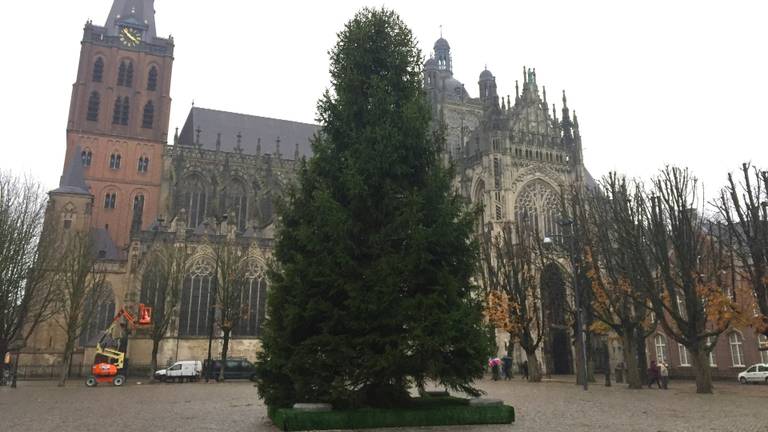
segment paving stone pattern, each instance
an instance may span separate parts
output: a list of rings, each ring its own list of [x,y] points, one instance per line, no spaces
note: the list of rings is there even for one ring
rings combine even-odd
[[[768,413],[765,408],[768,401],[768,385],[746,385],[716,382],[716,395],[696,395],[693,382],[672,381],[669,390],[650,390],[630,391],[620,384],[609,388],[594,384],[587,393],[573,383],[569,376],[538,384],[531,384],[518,379],[511,381],[482,381],[481,386],[488,394],[484,397],[501,399],[515,406],[518,418],[515,425],[475,427],[446,427],[403,429],[409,431],[480,431],[489,432],[558,431],[577,432],[588,431],[653,432],[768,431]],[[65,388],[57,388],[53,382],[21,382],[17,390],[0,387],[0,430],[11,432],[20,431],[51,432],[74,431],[82,432],[115,429],[157,432],[184,431],[273,432],[278,430],[269,424],[264,405],[258,400],[255,389],[250,382],[139,385],[134,381],[121,388],[102,386],[91,389],[74,380]]]

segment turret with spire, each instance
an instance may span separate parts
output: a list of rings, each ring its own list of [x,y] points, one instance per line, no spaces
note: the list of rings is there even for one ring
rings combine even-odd
[[[130,26],[144,31],[144,40],[152,41],[156,36],[154,0],[114,0],[105,27],[109,36],[117,36],[122,26]]]

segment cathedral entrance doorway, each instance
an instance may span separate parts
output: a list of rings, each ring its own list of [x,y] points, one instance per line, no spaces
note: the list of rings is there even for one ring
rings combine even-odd
[[[547,346],[550,362],[551,374],[572,374],[572,358],[570,346],[570,339],[566,322],[566,295],[565,284],[562,272],[558,265],[554,263],[549,263],[544,268],[541,275],[540,284],[545,321],[545,327],[548,332],[548,342]]]

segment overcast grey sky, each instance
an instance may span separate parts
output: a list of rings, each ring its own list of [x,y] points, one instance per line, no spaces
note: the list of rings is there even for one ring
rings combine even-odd
[[[538,84],[546,86],[551,100],[566,88],[569,106],[578,113],[583,138],[586,164],[596,178],[614,169],[633,176],[649,177],[665,164],[688,165],[704,181],[709,198],[724,183],[726,173],[748,160],[768,169],[768,118],[767,1],[720,1],[539,1],[436,2],[408,0],[351,1],[155,0],[158,36],[174,35],[176,46],[173,76],[171,130],[182,126],[193,100],[197,106],[307,122],[314,121],[316,101],[328,84],[328,52],[344,23],[363,5],[386,6],[395,9],[413,30],[427,56],[443,25],[443,34],[452,46],[455,76],[476,96],[478,76],[486,64],[496,77],[500,94],[514,94],[514,81],[522,78],[522,66],[536,67]],[[87,18],[104,25],[112,0],[25,0],[4,3],[2,87],[2,130],[4,154],[0,168],[34,174],[48,189],[57,184],[63,164],[66,125],[71,88],[76,76],[82,28]]]

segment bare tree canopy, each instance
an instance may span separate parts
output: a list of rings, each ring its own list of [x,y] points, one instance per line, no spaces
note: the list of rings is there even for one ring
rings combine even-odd
[[[45,283],[53,254],[52,242],[49,237],[41,238],[44,224],[47,200],[40,184],[28,177],[17,177],[7,172],[0,172],[0,359],[4,358],[7,351],[17,351],[25,346],[27,340],[39,323],[50,317],[52,293],[51,284]]]
[[[745,162],[737,179],[729,172],[728,177],[728,184],[721,192],[714,204],[728,228],[729,239],[733,241],[732,251],[737,259],[740,267],[744,270],[741,274],[751,284],[760,313],[755,319],[753,324],[758,331],[768,336],[768,171],[758,169]]]

